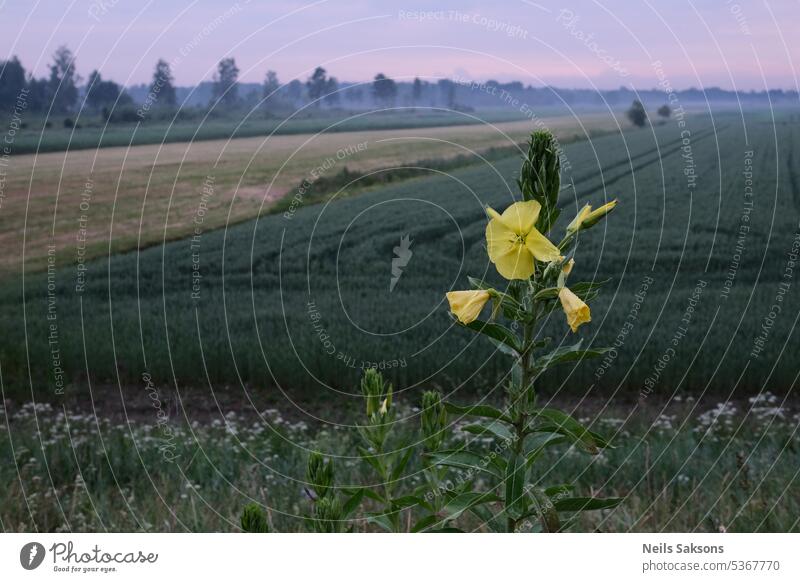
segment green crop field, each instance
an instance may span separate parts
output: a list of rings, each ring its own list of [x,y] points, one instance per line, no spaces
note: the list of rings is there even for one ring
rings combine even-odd
[[[347,406],[362,367],[376,365],[404,391],[439,385],[447,392],[465,387],[487,394],[499,390],[496,382],[509,370],[509,361],[451,324],[443,293],[465,287],[467,274],[503,284],[483,253],[486,203],[501,209],[518,196],[513,180],[520,162],[515,158],[414,179],[327,204],[298,208],[176,242],[93,262],[84,273],[72,266],[25,278],[23,310],[21,280],[13,279],[2,288],[2,374],[6,393],[30,393],[29,377],[39,398],[85,394],[88,382],[137,383],[146,371],[159,384],[233,390],[250,389],[288,395],[314,395],[330,406]],[[552,313],[555,342],[583,342],[617,347],[606,359],[587,362],[539,380],[540,392],[640,398],[771,390],[782,395],[794,385],[799,368],[794,351],[800,302],[793,277],[799,241],[800,125],[797,115],[782,114],[773,124],[768,114],[687,117],[685,129],[672,120],[651,130],[634,130],[565,146],[564,181],[573,185],[563,192],[561,230],[581,204],[619,198],[620,204],[613,217],[579,243],[582,258],[572,279],[610,280],[600,300],[593,304],[593,321],[574,336],[564,337],[563,313]],[[392,287],[392,251],[407,235],[413,255]],[[747,191],[750,171],[757,187]]]

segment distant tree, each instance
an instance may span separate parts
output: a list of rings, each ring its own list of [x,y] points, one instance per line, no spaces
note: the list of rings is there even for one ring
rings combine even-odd
[[[415,106],[418,104],[422,97],[423,86],[421,81],[418,77],[414,79],[412,86],[412,101]]]
[[[634,100],[630,108],[627,112],[627,116],[632,123],[638,127],[643,127],[647,120],[647,113],[642,103],[638,100]]]
[[[169,63],[162,59],[159,59],[156,64],[151,84],[149,90],[149,98],[152,99],[154,104],[163,106],[174,107],[177,102],[176,91],[174,85],[174,80]]]
[[[54,112],[63,113],[71,111],[75,106],[78,96],[77,83],[81,80],[76,72],[74,56],[66,46],[60,46],[53,55],[53,63],[50,67],[49,88],[49,94],[52,99],[52,108]]]
[[[657,111],[658,115],[664,118],[669,118],[671,114],[671,109],[668,105],[664,104]]]
[[[338,80],[334,77],[330,77],[326,83],[325,94],[325,103],[330,106],[336,105],[340,99],[340,95],[338,91]]]
[[[108,80],[103,80],[99,72],[95,70],[89,76],[86,89],[86,102],[89,107],[99,110],[106,106],[118,106],[127,104],[131,102],[130,98],[119,85],[112,81]]]
[[[278,79],[277,75],[275,71],[269,70],[266,75],[265,80],[263,84],[263,97],[267,99],[274,95],[278,91],[280,87],[280,83]]]
[[[442,79],[437,82],[442,100],[449,109],[454,109],[456,105],[456,86],[454,82],[448,79]]]
[[[358,104],[362,102],[364,98],[364,94],[363,89],[359,86],[353,86],[348,88],[345,94],[347,99],[352,102]]]
[[[319,101],[326,93],[328,86],[328,82],[326,70],[321,67],[317,67],[306,83],[309,99],[317,105],[319,105]]]
[[[381,73],[379,73],[374,78],[372,89],[373,97],[375,101],[386,106],[391,106],[393,105],[397,95],[397,86],[395,81]]]
[[[285,88],[286,96],[292,103],[297,104],[301,103],[303,99],[303,86],[302,82],[294,78]]]
[[[0,111],[13,109],[17,101],[20,97],[25,86],[25,69],[16,56],[7,61],[0,61]]]
[[[45,78],[38,79],[31,77],[28,79],[27,86],[29,92],[28,96],[29,108],[33,111],[41,112],[46,111],[50,103],[50,94],[49,83]]]
[[[234,58],[228,58],[220,61],[214,76],[212,94],[214,101],[219,100],[224,104],[230,106],[234,106],[238,100],[238,85],[237,85],[239,70],[235,63]]]

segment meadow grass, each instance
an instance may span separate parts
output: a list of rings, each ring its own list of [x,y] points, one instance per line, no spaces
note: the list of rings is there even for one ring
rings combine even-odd
[[[0,528],[5,531],[137,531],[160,532],[191,531],[239,531],[239,515],[244,504],[254,502],[266,508],[274,531],[304,531],[311,503],[304,492],[306,459],[311,446],[335,458],[337,485],[370,484],[355,448],[358,438],[351,422],[309,424],[286,418],[275,408],[247,414],[248,406],[214,409],[199,422],[191,412],[157,417],[155,408],[120,423],[41,404],[6,409],[0,430]],[[600,421],[591,420],[598,409],[584,411],[586,402],[570,405],[596,431],[611,437],[615,448],[591,458],[570,449],[555,449],[538,463],[543,484],[574,482],[577,495],[624,496],[623,504],[613,510],[584,513],[570,531],[639,532],[798,531],[800,444],[797,428],[800,417],[797,407],[766,393],[744,401],[701,402],[678,398],[664,405],[647,402],[627,406],[607,402]],[[450,447],[463,445],[480,453],[489,449],[482,439],[459,429],[464,420],[450,417],[454,430]],[[419,410],[405,405],[398,419],[398,439],[414,442]],[[420,473],[419,456],[415,455],[398,488],[398,495],[424,482]],[[351,522],[355,531],[375,531],[364,515],[371,507],[366,503]],[[473,518],[461,521],[468,530],[485,531],[485,527]],[[452,469],[444,480],[456,482],[463,474]],[[404,523],[410,523],[414,508],[404,511]],[[475,486],[488,490],[490,485],[480,482]]]

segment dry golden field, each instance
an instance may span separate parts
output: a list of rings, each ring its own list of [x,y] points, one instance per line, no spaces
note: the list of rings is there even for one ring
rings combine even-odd
[[[10,158],[0,196],[0,244],[5,251],[0,255],[0,273],[40,270],[48,263],[48,249],[57,265],[150,245],[191,235],[196,229],[205,231],[269,212],[271,204],[305,179],[337,173],[346,166],[349,170],[367,171],[412,163],[419,160],[450,157],[523,142],[536,126],[549,128],[563,140],[572,139],[592,132],[616,129],[617,121],[608,114],[592,114],[578,119],[570,117],[539,118],[539,122],[518,121],[495,124],[293,135],[112,148],[14,156]]]

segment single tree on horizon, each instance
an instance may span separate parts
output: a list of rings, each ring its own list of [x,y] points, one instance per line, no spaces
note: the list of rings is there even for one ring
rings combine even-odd
[[[174,85],[174,80],[169,63],[162,59],[159,59],[156,64],[149,92],[155,104],[163,106],[174,107],[177,102],[176,91]]]
[[[374,78],[372,90],[374,100],[377,102],[389,107],[393,106],[397,95],[397,86],[394,80],[385,76],[383,73],[378,73]]]
[[[642,103],[638,100],[634,100],[631,106],[627,112],[627,116],[634,125],[638,127],[643,127],[647,120],[647,113]]]
[[[235,106],[238,100],[238,78],[239,70],[235,63],[235,58],[227,58],[221,60],[218,65],[217,70],[214,76],[212,96],[214,101],[218,101],[229,106]]]
[[[50,76],[48,82],[48,87],[53,111],[57,113],[66,113],[72,111],[78,99],[78,91],[77,84],[81,81],[76,71],[74,54],[63,44],[55,52],[53,56],[53,62],[50,66]]]

